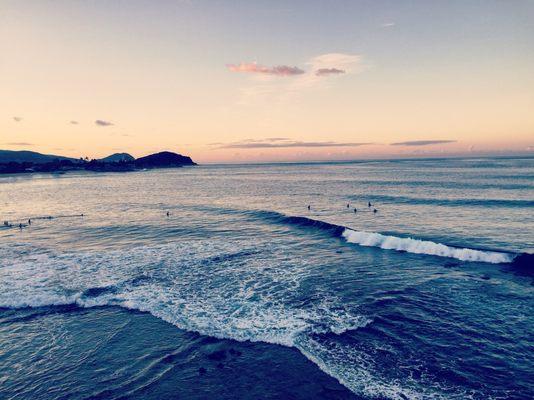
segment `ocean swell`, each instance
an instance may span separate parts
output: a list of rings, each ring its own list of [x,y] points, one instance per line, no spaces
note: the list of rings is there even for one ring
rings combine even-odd
[[[296,348],[325,372],[338,380],[353,392],[368,397],[399,399],[447,398],[438,387],[425,387],[414,381],[390,381],[378,372],[373,362],[363,357],[360,351],[343,344],[343,335],[348,331],[355,331],[372,323],[372,319],[363,314],[358,303],[337,297],[335,287],[322,285],[321,268],[316,268],[304,259],[296,260],[272,257],[277,250],[269,244],[255,244],[252,248],[248,241],[235,241],[216,242],[207,240],[156,246],[142,246],[113,251],[69,253],[44,253],[30,249],[0,248],[0,308],[23,308],[73,304],[80,307],[115,306],[147,312],[181,329],[215,337],[244,341],[258,341]],[[298,223],[307,223],[300,218]],[[310,280],[316,283],[310,287]]]
[[[501,264],[512,263],[518,254],[511,253],[503,251],[494,251],[457,247],[431,241],[416,239],[408,237],[401,237],[373,232],[357,231],[347,227],[334,224],[301,216],[288,216],[280,213],[268,211],[258,211],[254,214],[267,220],[279,223],[306,228],[315,229],[325,232],[335,237],[342,237],[349,243],[365,246],[410,253],[452,258],[462,261],[475,262],[483,262],[497,264]]]
[[[411,253],[453,258],[463,261],[492,263],[494,264],[509,263],[513,260],[514,255],[508,253],[485,251],[467,248],[459,248],[429,241],[410,238],[403,238],[399,237],[353,230],[346,228],[342,234],[343,238],[348,242],[364,246],[376,247],[390,250],[403,251]]]

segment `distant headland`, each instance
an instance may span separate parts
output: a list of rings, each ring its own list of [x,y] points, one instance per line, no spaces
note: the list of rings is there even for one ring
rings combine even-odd
[[[20,151],[0,150],[0,174],[47,172],[48,173],[63,173],[69,171],[84,170],[98,172],[124,172],[144,169],[165,168],[177,168],[185,166],[193,166],[197,165],[190,157],[167,151],[160,152],[142,157],[136,159],[128,153],[116,153],[100,159],[79,158],[79,159],[62,156],[45,154],[29,151]]]

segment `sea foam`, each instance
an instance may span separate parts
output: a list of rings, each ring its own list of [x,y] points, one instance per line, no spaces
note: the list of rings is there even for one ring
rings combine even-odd
[[[23,308],[73,304],[84,308],[110,305],[147,312],[182,329],[220,338],[226,338],[241,341],[257,341],[293,347],[354,392],[367,397],[382,396],[401,399],[447,398],[434,389],[424,388],[414,382],[389,382],[376,375],[373,364],[366,364],[357,350],[339,344],[337,338],[348,331],[355,331],[372,323],[372,319],[361,313],[359,305],[337,297],[335,291],[319,290],[318,295],[310,297],[310,288],[306,283],[313,275],[313,266],[303,260],[297,263],[282,259],[274,260],[270,246],[236,241],[218,242],[199,241],[192,243],[177,243],[160,246],[145,246],[113,251],[69,253],[40,253],[31,249],[0,248],[0,308]]]
[[[252,214],[257,215],[267,220],[300,227],[319,230],[335,237],[343,237],[347,242],[365,246],[411,253],[453,258],[463,261],[492,263],[494,264],[511,263],[519,254],[496,251],[480,250],[469,248],[462,248],[426,240],[415,239],[408,237],[401,237],[373,232],[357,231],[348,227],[306,217],[302,216],[288,216],[277,212],[267,211],[257,211]]]
[[[408,238],[404,238],[377,233],[358,231],[346,228],[341,235],[347,242],[357,244],[363,246],[376,247],[390,250],[403,251],[411,253],[453,258],[463,261],[495,263],[493,264],[509,263],[513,260],[514,255],[505,253],[453,247],[430,241]]]

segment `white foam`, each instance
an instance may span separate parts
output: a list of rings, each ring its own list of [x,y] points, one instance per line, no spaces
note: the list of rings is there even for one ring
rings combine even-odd
[[[442,244],[429,241],[385,235],[361,231],[356,231],[349,229],[345,229],[342,235],[348,243],[354,243],[363,246],[378,247],[384,249],[388,249],[418,254],[423,254],[453,258],[463,261],[468,261],[492,263],[496,264],[511,262],[514,256],[504,253],[452,247]]]
[[[337,336],[368,324],[372,321],[358,312],[358,306],[336,297],[334,288],[326,286],[319,290],[320,296],[309,299],[309,279],[321,272],[301,259],[297,264],[291,258],[274,258],[268,245],[255,244],[252,249],[247,242],[228,242],[218,243],[200,241],[160,246],[131,248],[126,251],[112,251],[95,253],[36,254],[31,250],[0,248],[0,307],[13,308],[74,304],[84,307],[114,305],[147,312],[182,329],[220,338],[228,338],[240,341],[258,341],[295,347],[323,370],[355,393],[371,397],[379,395],[395,398],[429,398],[411,384],[387,381],[375,375],[370,364],[361,362],[357,350],[337,345]],[[317,336],[325,338],[321,344],[313,340]],[[232,257],[243,252],[251,256]]]
[[[257,258],[254,249],[250,249],[251,256],[243,259],[230,257],[226,261],[224,256],[242,252],[245,243],[216,243],[198,242],[194,244],[176,244],[97,253],[33,254],[22,256],[20,251],[0,249],[0,307],[17,308],[73,304],[85,307],[112,305],[148,312],[183,329],[221,338],[257,341],[293,346],[295,338],[303,332],[334,332],[339,334],[366,325],[370,321],[355,312],[355,307],[348,307],[334,296],[328,296],[300,307],[298,288],[302,280],[309,276],[305,260],[294,266],[290,260],[276,261],[270,257]]]
[[[385,378],[379,371],[372,357],[341,342],[323,342],[304,336],[295,344],[299,351],[315,364],[324,372],[335,378],[344,386],[355,393],[370,398],[384,398],[396,400],[422,400],[431,399],[435,400],[458,399],[468,399],[468,394],[461,391],[457,391],[452,388],[442,388],[433,382],[428,381],[423,384],[411,378],[401,380],[397,378]],[[393,364],[390,368],[394,368]]]

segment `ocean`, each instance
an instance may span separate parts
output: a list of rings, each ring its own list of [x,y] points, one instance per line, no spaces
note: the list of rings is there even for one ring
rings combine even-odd
[[[534,399],[534,265],[518,267],[512,261],[521,254],[534,252],[534,158],[469,158],[254,165],[204,165],[188,168],[117,173],[82,173],[0,176],[0,218],[14,223],[15,227],[0,227],[0,399]]]

